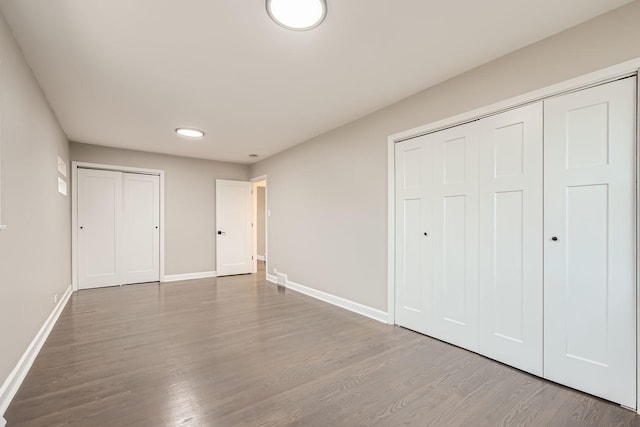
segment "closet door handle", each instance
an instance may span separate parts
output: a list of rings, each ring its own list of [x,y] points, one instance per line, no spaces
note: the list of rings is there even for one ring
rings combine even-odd
[[[550,239],[553,241],[558,241],[558,237],[554,236]]]

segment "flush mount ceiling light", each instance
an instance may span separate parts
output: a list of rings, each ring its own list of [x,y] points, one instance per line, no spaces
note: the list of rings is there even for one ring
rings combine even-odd
[[[188,138],[197,139],[201,138],[204,136],[204,132],[200,130],[191,128],[181,128],[183,127],[175,129],[175,131],[178,135],[183,136]]]
[[[292,30],[308,30],[316,27],[325,19],[327,11],[326,0],[266,0],[266,8],[269,15],[275,22],[285,28]]]

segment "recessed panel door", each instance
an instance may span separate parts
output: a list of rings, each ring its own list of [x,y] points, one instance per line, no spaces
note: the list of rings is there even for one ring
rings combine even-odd
[[[473,122],[427,135],[426,142],[431,146],[433,162],[433,183],[431,195],[433,206],[433,227],[431,236],[433,248],[433,316],[429,334],[446,341],[476,351],[478,346],[478,163],[477,122]]]
[[[396,144],[395,156],[396,168],[396,260],[395,316],[397,324],[419,332],[428,334],[431,311],[433,284],[432,251],[430,234],[432,230],[431,218],[432,200],[430,196],[433,175],[431,164],[432,158],[429,152],[430,147],[426,142],[427,137],[423,136]]]
[[[217,275],[221,276],[252,273],[252,244],[251,221],[252,210],[251,183],[243,181],[216,180],[216,261]]]
[[[543,149],[542,102],[540,102],[479,120],[480,170],[479,214],[480,218],[479,245],[479,279],[480,353],[507,364],[538,375],[542,375],[543,361],[543,260],[542,243],[543,213]]]
[[[636,407],[636,248],[635,161],[636,79],[628,78],[619,81],[547,100],[544,106],[545,133],[544,150],[545,171],[544,244],[545,258],[544,285],[544,377],[630,407]]]
[[[122,206],[122,172],[85,169],[78,169],[78,176],[78,267],[79,289],[97,288],[122,284],[121,260]]]
[[[159,281],[159,235],[160,231],[159,176],[128,173],[123,173],[123,255],[122,259],[123,271],[123,283],[127,284]]]

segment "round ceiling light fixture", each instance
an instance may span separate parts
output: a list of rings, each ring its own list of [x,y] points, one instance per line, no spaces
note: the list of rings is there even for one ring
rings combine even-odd
[[[322,23],[326,16],[327,12],[327,7],[326,0],[266,0],[266,8],[269,15],[276,23],[285,28],[298,31],[309,30],[316,27]]]
[[[175,131],[178,135],[189,138],[196,139],[202,138],[204,136],[204,132],[200,130],[192,128],[188,128],[180,127],[181,128],[176,128]]]

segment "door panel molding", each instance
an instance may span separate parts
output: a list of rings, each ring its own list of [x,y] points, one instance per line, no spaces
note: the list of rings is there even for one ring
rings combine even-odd
[[[544,220],[544,308],[545,323],[544,338],[544,377],[630,407],[636,404],[636,382],[631,374],[636,368],[636,237],[635,162],[636,78],[630,78],[554,98],[545,101],[544,158],[545,205]]]

